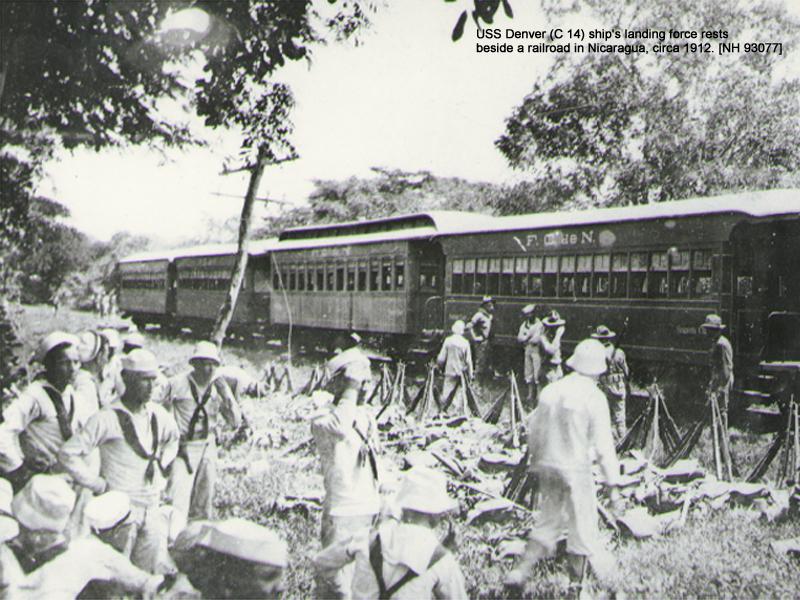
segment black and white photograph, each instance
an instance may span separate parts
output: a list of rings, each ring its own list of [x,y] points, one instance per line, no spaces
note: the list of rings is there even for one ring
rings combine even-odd
[[[800,591],[800,0],[3,0],[0,17],[0,599],[190,598],[415,600],[456,599],[792,598]]]

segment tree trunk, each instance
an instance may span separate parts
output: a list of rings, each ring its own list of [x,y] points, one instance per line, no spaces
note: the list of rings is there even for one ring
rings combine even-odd
[[[259,150],[257,161],[252,169],[247,191],[242,209],[240,220],[238,246],[235,262],[228,293],[221,307],[212,331],[211,339],[217,346],[221,346],[225,337],[227,329],[230,324],[244,277],[247,263],[250,232],[254,205],[260,183],[266,164],[263,150]]]

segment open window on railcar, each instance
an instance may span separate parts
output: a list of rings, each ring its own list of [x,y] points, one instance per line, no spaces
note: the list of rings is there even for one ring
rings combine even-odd
[[[543,290],[543,296],[553,297],[557,295],[558,285],[558,256],[546,256],[544,259]]]
[[[633,298],[640,298],[647,297],[648,293],[648,271],[649,257],[647,252],[631,252],[630,259],[629,296]]]
[[[500,279],[500,295],[509,296],[513,295],[514,271],[515,263],[513,258],[503,258],[502,261]]]
[[[609,282],[610,262],[610,254],[599,254],[594,256],[593,261],[592,286],[592,295],[595,297],[608,297],[610,288]]]
[[[290,292],[296,290],[296,269],[295,265],[288,265],[287,269],[288,271],[288,281],[287,288]]]
[[[487,293],[487,284],[488,262],[489,264],[488,258],[479,258],[476,260],[474,292],[477,295],[483,295]]]
[[[357,291],[367,291],[367,284],[368,264],[366,260],[362,260],[358,262],[357,269]]]
[[[392,282],[393,276],[392,272],[393,268],[393,263],[391,257],[386,257],[382,259],[381,272],[381,287],[382,291],[392,291]]]
[[[544,260],[542,256],[531,256],[529,259],[528,292],[529,296],[537,297],[543,295],[543,277],[542,275]]]
[[[628,273],[629,261],[629,255],[626,253],[614,253],[612,256],[611,293],[612,297],[622,298],[627,296],[628,283],[629,271]]]
[[[499,295],[500,291],[500,284],[501,258],[488,258],[486,294],[494,296]]]
[[[325,291],[335,291],[335,279],[336,267],[335,263],[328,263],[325,267],[325,274],[326,280]]]
[[[394,267],[395,265],[394,290],[400,290],[404,289],[405,285],[405,261],[402,259],[396,259]]]
[[[592,281],[593,255],[578,255],[576,261],[576,270],[574,290],[577,297],[588,297],[591,295]]]
[[[468,294],[473,294],[475,289],[475,259],[464,259],[464,274],[463,293]]]
[[[452,293],[457,294],[463,293],[464,289],[464,260],[458,259],[451,262],[451,289]]]
[[[380,265],[379,260],[374,258],[370,260],[369,269],[369,287],[370,291],[380,291]]]
[[[669,254],[670,266],[669,278],[670,288],[669,297],[682,298],[688,298],[690,289],[690,252],[686,250],[678,251],[674,250]]]
[[[356,281],[356,271],[357,265],[351,261],[346,264],[346,291],[355,291]]]
[[[528,265],[528,257],[518,257],[514,259],[513,290],[513,295],[518,296],[523,296],[527,295]]]
[[[306,291],[306,264],[302,263],[298,265],[297,274],[297,287],[298,291]]]
[[[337,263],[335,269],[336,276],[335,281],[335,291],[344,291],[345,287],[345,267],[344,263]]]
[[[713,250],[694,250],[692,253],[691,292],[693,298],[707,298],[713,296],[714,291],[712,262]]]
[[[668,296],[669,289],[668,280],[669,267],[668,252],[652,252],[650,256],[650,267],[648,287],[648,297],[663,298]]]
[[[576,258],[574,255],[560,256],[559,289],[559,297],[575,297],[575,276]]]

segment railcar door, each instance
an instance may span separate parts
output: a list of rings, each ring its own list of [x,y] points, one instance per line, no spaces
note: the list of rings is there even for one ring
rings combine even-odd
[[[737,227],[733,234],[734,270],[733,280],[734,310],[735,317],[733,323],[736,333],[736,353],[756,363],[763,353],[767,342],[767,319],[770,314],[778,312],[800,316],[800,271],[797,258],[800,254],[800,221],[781,222],[754,225],[744,224]]]
[[[415,244],[414,252],[416,267],[416,278],[412,290],[411,307],[416,317],[415,328],[417,332],[430,331],[442,328],[444,280],[444,258],[441,246],[437,243],[425,243]]]

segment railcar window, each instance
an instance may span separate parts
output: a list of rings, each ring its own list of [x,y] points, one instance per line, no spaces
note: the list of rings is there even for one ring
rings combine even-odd
[[[674,251],[670,253],[670,297],[688,297],[690,288],[689,270],[690,268],[690,251]]]
[[[575,295],[575,256],[562,256],[560,262],[560,288],[559,295],[563,297],[570,297]]]
[[[335,265],[330,264],[326,266],[326,284],[325,289],[328,291],[335,291]]]
[[[274,268],[273,275],[273,281],[272,286],[274,290],[279,290],[281,286],[280,279],[280,270],[281,268],[279,264]]]
[[[668,293],[668,252],[655,252],[651,254],[650,266],[649,297],[666,297]]]
[[[288,290],[292,291],[296,290],[296,273],[295,266],[291,265],[289,268],[288,283],[288,287],[287,285]]]
[[[400,290],[404,288],[405,280],[405,266],[404,261],[398,260],[395,264],[395,289]]]
[[[464,272],[463,293],[468,294],[473,294],[475,288],[474,284],[475,278],[475,259],[466,259],[464,262]]]
[[[377,260],[373,259],[370,263],[370,291],[380,291],[380,266]]]
[[[519,257],[515,259],[515,264],[513,288],[513,294],[516,296],[525,296],[527,292],[528,266],[528,257]]]
[[[692,297],[697,298],[706,298],[713,295],[712,262],[713,251],[709,250],[694,250],[692,258],[692,285]]]
[[[645,252],[636,252],[630,254],[630,297],[646,297],[648,293],[648,281],[647,277],[648,263],[648,254]]]
[[[367,291],[367,278],[368,264],[362,261],[358,263],[358,268],[357,287],[358,291]]]
[[[736,295],[742,297],[749,297],[753,295],[754,291],[755,253],[752,243],[748,241],[743,241],[738,252],[736,268],[737,273],[736,282]]]
[[[488,258],[478,258],[476,262],[474,294],[481,295],[486,293],[486,277],[488,270]]]
[[[590,296],[591,288],[592,268],[593,260],[593,255],[578,255],[576,266],[575,293],[576,295],[586,297]]]
[[[345,287],[345,266],[342,264],[336,264],[336,291],[344,291]]]
[[[316,283],[316,265],[312,264],[307,266],[307,287],[308,291],[316,291],[317,288]]]
[[[612,278],[611,295],[614,297],[626,297],[628,284],[628,274],[629,258],[628,254],[621,253],[612,255]]]
[[[353,263],[348,263],[346,266],[347,276],[346,283],[346,287],[347,291],[355,291],[356,277],[356,265]]]
[[[529,258],[528,296],[541,296],[543,293],[543,281],[542,277],[543,261],[543,256],[533,256]]]
[[[593,263],[593,272],[592,295],[598,297],[607,297],[609,293],[610,254],[600,254],[594,256]]]
[[[306,280],[305,265],[301,264],[298,268],[297,279],[297,289],[300,291],[306,291]]]
[[[392,290],[392,268],[391,259],[385,258],[382,262],[382,290],[387,291]]]
[[[512,295],[513,291],[514,269],[515,263],[513,258],[502,258],[502,269],[500,277],[500,294],[508,296]]]
[[[557,296],[557,283],[558,261],[558,256],[546,256],[544,262],[544,272],[542,286],[542,291],[544,296]]]
[[[501,262],[501,258],[491,258],[488,263],[487,282],[487,288],[486,293],[490,295],[496,295],[500,293],[499,280],[500,280]]]
[[[452,260],[451,285],[451,289],[453,293],[463,293],[464,269],[464,260]]]

